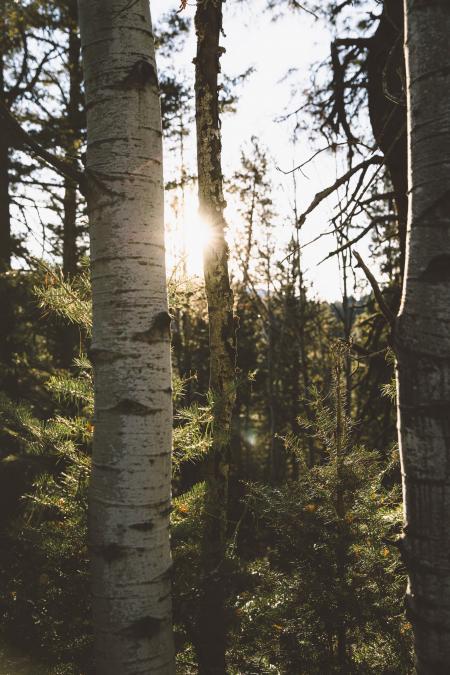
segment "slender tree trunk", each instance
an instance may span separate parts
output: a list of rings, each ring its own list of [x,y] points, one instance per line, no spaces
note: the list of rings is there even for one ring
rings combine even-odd
[[[350,299],[348,295],[348,274],[347,270],[349,265],[348,258],[348,250],[343,250],[340,256],[341,258],[343,286],[342,313],[344,339],[346,344],[350,345],[354,310],[350,303]],[[345,385],[345,414],[351,418],[352,381],[352,370],[350,352],[348,349],[344,355]]]
[[[377,29],[370,42],[367,64],[368,78],[369,114],[374,136],[378,145],[383,153],[395,194],[395,204],[398,217],[398,232],[400,251],[401,278],[403,279],[405,258],[407,214],[408,209],[407,186],[407,152],[406,129],[406,112],[403,98],[404,62],[402,51],[403,9],[401,0],[384,0],[383,9]]]
[[[3,130],[0,134],[0,272],[4,272],[10,269],[11,257],[11,229],[10,216],[9,193],[9,148],[7,140],[7,135]],[[5,104],[4,58],[5,34],[6,33],[5,18],[5,2],[0,2],[0,10],[1,14],[0,19],[0,101]]]
[[[0,136],[0,272],[4,272],[10,269],[11,259],[11,231],[9,201],[9,148],[3,133]]]
[[[335,438],[336,464],[336,513],[338,517],[338,529],[336,545],[336,561],[337,581],[339,588],[336,616],[337,621],[336,632],[336,653],[339,672],[345,675],[348,671],[348,650],[347,629],[345,619],[345,606],[341,598],[346,594],[346,557],[345,528],[344,524],[346,513],[343,482],[344,450],[345,422],[347,399],[347,376],[345,359],[347,355],[341,351],[335,353],[334,375],[336,418]],[[344,393],[341,389],[345,386]]]
[[[67,131],[65,140],[66,152],[66,160],[76,171],[78,167],[76,156],[80,149],[81,134],[82,76],[80,57],[80,40],[78,32],[78,13],[77,0],[67,0],[67,7],[69,34],[68,48],[69,94],[66,117]],[[78,205],[77,184],[69,178],[65,178],[64,184],[63,215],[63,273],[66,280],[76,276],[78,255],[77,242],[77,209]],[[61,352],[61,365],[68,368],[72,363],[78,336],[78,329],[71,325],[63,325],[61,332],[60,346]]]
[[[10,206],[10,149],[8,143],[8,135],[4,129],[0,129],[0,387],[11,395],[14,391],[17,381],[15,375],[12,357],[13,352],[14,304],[12,297],[13,288],[8,273],[11,269],[12,241]],[[4,64],[4,54],[6,46],[6,2],[0,0],[0,103],[5,104],[6,94]]]
[[[407,76],[409,165],[409,208],[406,275],[401,306],[396,329],[396,348],[398,360],[398,419],[404,495],[405,521],[403,551],[409,577],[407,606],[414,633],[418,675],[441,675],[450,673],[450,312],[450,3],[446,0],[405,0],[406,37],[405,44]]]
[[[211,241],[204,255],[205,286],[208,304],[210,352],[210,388],[213,398],[213,444],[206,468],[207,493],[206,516],[202,555],[204,582],[199,619],[197,649],[199,664],[199,675],[225,674],[226,626],[224,605],[225,601],[223,569],[227,528],[227,512],[231,417],[235,399],[235,330],[233,312],[233,300],[228,271],[228,248],[223,235],[226,225],[223,213],[225,205],[222,184],[220,125],[218,107],[218,78],[221,50],[219,43],[222,26],[222,0],[200,0],[197,5],[195,23],[197,38],[197,49],[195,74],[198,175],[200,211],[212,230]]]
[[[303,384],[302,397],[304,401],[303,406],[305,415],[311,425],[314,423],[314,413],[309,402],[311,398],[309,368],[309,360],[306,343],[306,318],[307,301],[303,270],[302,251],[300,237],[302,227],[297,226],[299,219],[297,196],[297,185],[295,171],[292,175],[293,185],[294,205],[293,209],[295,232],[295,237],[292,241],[295,252],[292,259],[293,269],[294,297],[295,299],[295,280],[297,279],[298,302],[296,302],[296,310],[295,314],[297,326],[296,330],[298,347],[297,363],[293,371],[297,371],[294,390],[295,394],[294,398],[293,425],[293,432],[298,435],[301,431],[298,422],[300,403],[299,378],[300,372]],[[306,434],[306,441],[308,445],[309,463],[311,467],[315,464],[316,458],[314,437],[310,434]],[[293,478],[298,480],[298,460],[293,458]]]
[[[67,111],[67,124],[66,161],[70,163],[77,169],[76,155],[80,148],[81,124],[81,90],[82,76],[80,58],[80,39],[78,33],[78,10],[76,0],[68,0],[69,43],[68,48],[69,96]],[[77,184],[66,177],[65,182],[64,207],[63,258],[63,271],[65,277],[73,277],[77,270],[77,231],[76,227],[77,205]]]
[[[170,467],[172,411],[171,392],[169,317],[167,306],[164,252],[161,126],[160,107],[149,6],[147,0],[80,0],[79,5],[87,109],[88,144],[87,148],[88,210],[90,223],[93,300],[92,358],[95,366],[95,424],[92,479],[90,491],[90,534],[92,565],[96,674],[101,675],[163,675],[175,673],[171,618],[169,523],[171,474]]]

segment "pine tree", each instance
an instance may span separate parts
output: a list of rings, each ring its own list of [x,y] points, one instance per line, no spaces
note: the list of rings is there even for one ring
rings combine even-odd
[[[389,487],[389,466],[384,470],[380,455],[353,443],[354,425],[346,413],[345,347],[337,342],[334,347],[331,388],[325,397],[313,390],[314,423],[310,424],[306,417],[298,422],[315,438],[317,445],[317,463],[309,465],[308,448],[301,437],[291,433],[285,439],[288,452],[294,453],[299,463],[298,478],[276,487],[255,483],[248,484],[248,503],[253,522],[245,533],[254,539],[248,551],[259,550],[261,554],[249,564],[250,582],[236,600],[236,638],[231,655],[237,672],[253,667],[255,672],[310,673],[410,673],[410,625],[398,608],[405,583],[395,539],[399,531],[401,516],[399,487]]]

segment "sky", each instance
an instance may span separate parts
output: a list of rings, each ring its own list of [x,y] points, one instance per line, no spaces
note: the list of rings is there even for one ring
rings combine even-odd
[[[264,10],[265,0],[252,0],[252,2],[227,2],[224,6],[224,36],[221,41],[226,50],[221,59],[222,72],[234,77],[252,65],[255,71],[240,88],[236,114],[225,114],[222,119],[223,165],[224,176],[229,176],[238,168],[241,150],[253,135],[257,136],[272,158],[271,176],[275,186],[274,200],[284,223],[278,227],[275,235],[277,246],[281,249],[292,233],[292,221],[293,183],[291,175],[285,176],[276,167],[287,170],[310,157],[321,146],[311,144],[306,133],[301,134],[294,147],[292,143],[292,123],[281,123],[276,119],[296,109],[303,102],[301,93],[308,84],[312,65],[328,57],[332,35],[324,20],[316,19],[305,12],[288,12],[274,21],[274,15]],[[307,280],[312,284],[313,294],[333,302],[341,296],[340,277],[336,259],[317,265],[335,247],[333,237],[326,237],[304,248],[303,257]],[[302,213],[316,193],[334,182],[337,176],[345,171],[343,159],[325,151],[309,164],[304,174],[296,173],[298,209]],[[300,234],[303,245],[325,230],[335,202],[332,198],[308,218]],[[195,37],[191,34],[184,49],[174,56],[173,67],[190,82],[194,75]],[[178,0],[151,0],[152,18],[156,26],[163,14],[179,6]],[[189,227],[195,227],[196,213],[196,195],[190,195],[192,212],[187,219]],[[226,215],[231,229],[237,216],[236,211],[229,209]],[[198,272],[201,254],[188,251],[188,255],[195,256],[194,272]],[[195,9],[192,3],[185,11],[185,15],[193,20]],[[358,243],[359,253],[368,255],[365,241]],[[186,152],[193,154],[195,138]],[[286,79],[287,71],[297,69]],[[293,96],[293,88],[297,89],[297,95]]]

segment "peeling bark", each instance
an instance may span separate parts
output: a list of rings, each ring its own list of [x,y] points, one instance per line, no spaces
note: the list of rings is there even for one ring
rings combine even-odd
[[[450,51],[450,3],[446,0],[405,0],[406,39],[405,44],[408,104],[409,206],[406,271],[401,308],[397,321],[395,337],[398,362],[398,421],[404,492],[405,524],[402,548],[408,572],[407,606],[414,633],[417,672],[421,675],[438,675],[450,672],[450,351]]]
[[[88,210],[91,233],[91,258],[93,301],[92,357],[95,370],[95,423],[92,478],[90,490],[90,535],[92,563],[96,674],[101,675],[170,675],[175,673],[171,618],[169,523],[171,470],[170,464],[172,420],[169,323],[158,318],[167,316],[167,305],[164,251],[161,119],[149,6],[147,0],[80,0],[79,7],[86,93],[88,140],[87,150]],[[153,339],[138,339],[148,331]]]
[[[228,271],[228,249],[224,236],[226,225],[224,217],[225,202],[223,195],[221,157],[221,140],[218,101],[218,79],[220,54],[224,51],[219,45],[222,26],[222,0],[199,0],[195,18],[197,41],[197,53],[195,61],[195,76],[198,179],[200,212],[212,230],[211,240],[204,254],[204,266],[205,286],[208,304],[210,355],[210,388],[213,398],[213,439],[211,452],[206,462],[207,495],[206,500],[206,517],[202,556],[204,580],[200,611],[196,649],[199,662],[199,675],[225,675],[226,625],[224,606],[225,601],[223,571],[227,525],[228,484],[231,416],[235,401],[235,360],[236,348],[233,300]]]

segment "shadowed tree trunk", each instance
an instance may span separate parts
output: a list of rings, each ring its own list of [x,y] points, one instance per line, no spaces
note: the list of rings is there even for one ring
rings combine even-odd
[[[9,173],[9,153],[8,136],[5,129],[2,129],[0,133],[0,272],[2,273],[10,269],[11,259],[11,229],[10,214],[9,191],[10,186]],[[6,23],[6,4],[5,0],[0,0],[0,104],[7,105],[6,97],[5,78],[5,64],[4,64],[6,44],[6,32],[7,28]]]
[[[408,574],[407,606],[414,632],[417,669],[419,675],[444,675],[450,672],[450,350],[450,5],[448,0],[405,0],[406,36],[405,44],[408,100],[409,208],[406,274],[401,307],[396,327],[396,348],[398,359],[398,418],[404,493],[405,525],[402,546]]]
[[[88,141],[87,149],[88,209],[90,223],[93,302],[92,358],[95,366],[95,422],[92,481],[90,491],[90,528],[96,675],[170,675],[175,672],[171,619],[169,524],[171,471],[170,464],[172,423],[169,318],[167,307],[164,242],[161,128],[160,105],[148,0],[80,0],[79,7],[86,93]]]
[[[404,59],[402,47],[404,18],[402,0],[384,0],[383,10],[378,27],[374,35],[369,41],[369,49],[367,62],[368,80],[369,114],[374,137],[385,157],[385,161],[394,188],[396,209],[397,210],[402,274],[404,270],[406,238],[406,231],[408,200],[407,195],[407,153],[406,130],[406,110],[404,94]]]
[[[7,135],[2,131],[0,134],[0,273],[9,270],[11,261],[11,230],[10,219],[9,196],[9,148],[7,140]],[[4,22],[0,19],[0,99],[3,104],[5,100],[2,46],[3,26]]]
[[[6,129],[0,129],[0,388],[10,390],[14,387],[15,379],[11,371],[13,346],[12,341],[12,332],[14,319],[11,295],[11,285],[7,274],[11,268],[12,241],[10,209],[10,177],[9,173],[10,151]],[[6,105],[6,99],[4,63],[4,54],[6,43],[6,5],[5,1],[0,1],[0,105]]]
[[[69,34],[67,60],[67,65],[69,73],[69,95],[65,122],[67,126],[65,142],[66,152],[66,160],[75,170],[79,169],[76,157],[80,150],[81,123],[82,117],[82,75],[80,59],[80,39],[78,33],[78,13],[77,0],[67,0],[67,18]],[[63,271],[64,277],[70,279],[76,275],[78,258],[77,237],[77,208],[78,204],[77,183],[73,180],[67,177],[64,179],[63,220]],[[63,325],[61,332],[60,346],[61,350],[61,365],[68,368],[72,363],[78,338],[78,330],[73,325]]]
[[[200,0],[197,5],[195,24],[197,39],[197,53],[195,61],[195,76],[198,177],[200,213],[212,230],[211,240],[204,254],[204,266],[205,286],[208,304],[210,353],[210,388],[213,398],[213,439],[211,452],[206,461],[207,496],[206,501],[206,518],[202,552],[203,582],[196,649],[199,663],[199,675],[225,675],[226,625],[224,604],[225,599],[223,566],[227,528],[227,512],[231,417],[235,399],[235,330],[233,312],[233,300],[228,271],[228,248],[223,235],[226,225],[223,213],[225,205],[222,186],[221,143],[218,102],[218,74],[220,70],[219,60],[222,52],[219,42],[222,26],[222,0]]]
[[[68,52],[69,87],[69,96],[67,108],[67,117],[66,160],[73,165],[74,169],[78,169],[76,156],[80,149],[82,92],[81,91],[82,76],[80,58],[80,39],[78,33],[78,10],[76,0],[68,0],[67,6],[69,35]],[[65,177],[63,247],[63,271],[65,277],[73,277],[77,270],[77,233],[76,226],[77,204],[77,183]]]

